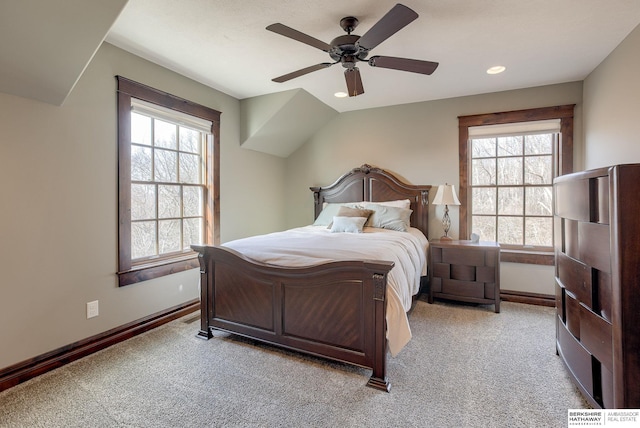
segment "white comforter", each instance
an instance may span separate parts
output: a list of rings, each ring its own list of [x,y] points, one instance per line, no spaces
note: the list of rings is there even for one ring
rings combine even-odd
[[[387,337],[391,353],[395,356],[411,339],[411,332],[406,314],[412,303],[412,298],[419,290],[421,276],[426,274],[426,254],[428,242],[423,233],[412,227],[409,232],[400,232],[384,229],[365,227],[363,233],[333,233],[325,226],[306,226],[285,231],[251,237],[228,242],[223,245],[231,248],[254,260],[281,266],[298,267],[338,260],[366,259],[391,261],[396,263],[388,275],[387,298]]]

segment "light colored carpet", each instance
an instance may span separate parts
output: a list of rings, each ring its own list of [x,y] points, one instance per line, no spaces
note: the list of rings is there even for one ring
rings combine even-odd
[[[495,314],[492,307],[440,302],[431,305],[419,300],[409,316],[414,338],[396,358],[389,358],[388,375],[393,387],[389,394],[365,386],[371,371],[275,348],[225,334],[208,341],[195,338],[199,325],[198,315],[190,315],[0,393],[0,427],[292,427],[566,427],[568,409],[589,407],[571,382],[555,350],[554,308],[503,302],[501,314]]]

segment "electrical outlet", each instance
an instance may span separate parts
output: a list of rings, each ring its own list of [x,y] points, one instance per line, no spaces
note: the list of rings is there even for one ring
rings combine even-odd
[[[96,300],[95,301],[87,302],[86,307],[87,315],[87,319],[91,318],[96,317],[99,315],[99,302],[100,301]]]

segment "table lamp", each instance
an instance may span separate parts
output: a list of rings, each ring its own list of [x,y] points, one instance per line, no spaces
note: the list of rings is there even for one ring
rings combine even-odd
[[[451,222],[449,215],[448,205],[460,205],[460,202],[456,194],[455,189],[452,185],[447,184],[439,186],[434,199],[433,202],[434,205],[444,205],[445,207],[443,219],[444,236],[439,239],[444,240],[453,240],[448,236],[448,232],[450,228]]]

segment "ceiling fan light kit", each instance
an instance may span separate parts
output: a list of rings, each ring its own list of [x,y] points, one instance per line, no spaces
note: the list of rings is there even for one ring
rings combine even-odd
[[[374,48],[417,18],[418,14],[408,7],[401,4],[397,4],[362,36],[351,34],[359,23],[358,19],[352,16],[342,18],[339,25],[347,34],[336,37],[328,44],[308,35],[279,23],[266,26],[268,30],[327,52],[334,62],[316,64],[272,79],[272,81],[281,83],[333,65],[339,63],[346,69],[344,73],[347,87],[347,93],[351,97],[363,94],[364,90],[359,68],[355,65],[359,62],[366,62],[372,67],[384,68],[429,75],[433,73],[438,66],[437,62],[386,56],[373,56],[367,59],[369,52]]]

